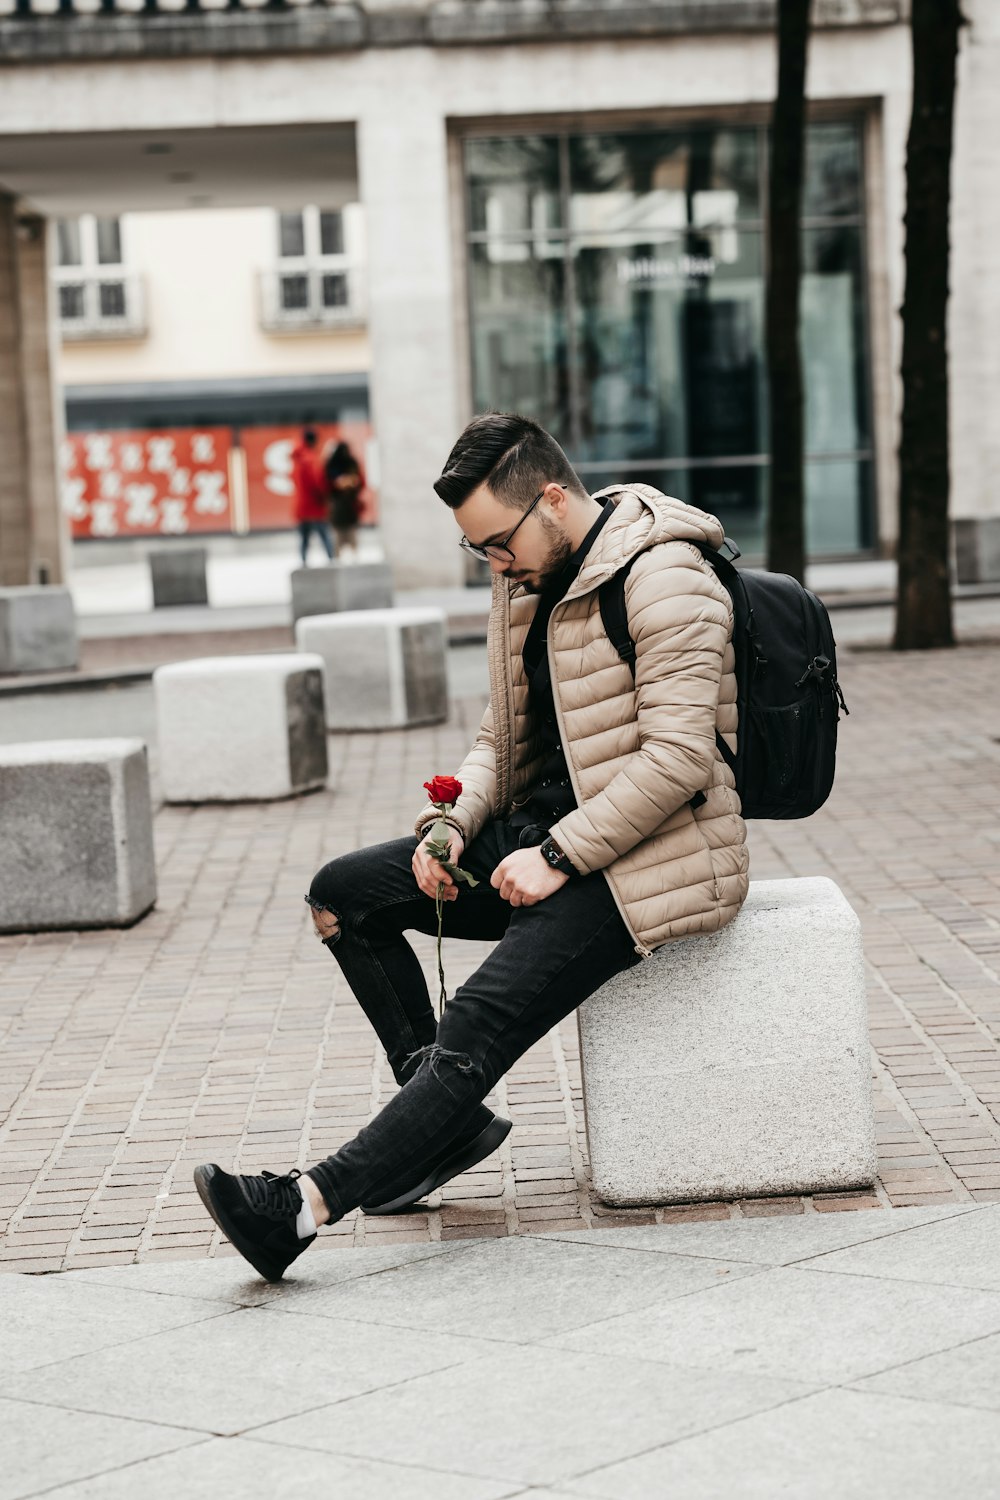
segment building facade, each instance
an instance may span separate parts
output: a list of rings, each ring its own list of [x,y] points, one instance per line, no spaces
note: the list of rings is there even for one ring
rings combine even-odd
[[[636,476],[717,513],[750,557],[760,552],[768,485],[767,396],[762,343],[768,114],[775,85],[774,5],[766,0],[610,4],[449,1],[351,4],[335,4],[184,17],[94,16],[86,32],[36,16],[0,24],[0,178],[13,204],[50,217],[121,215],[129,257],[128,210],[161,220],[270,203],[233,258],[226,290],[206,297],[201,328],[208,329],[241,280],[256,279],[256,322],[241,335],[241,355],[265,346],[276,365],[245,375],[184,334],[177,313],[156,352],[152,301],[126,379],[135,386],[198,383],[366,377],[384,543],[401,585],[449,584],[467,579],[451,521],[430,489],[457,431],[473,412],[493,405],[533,414],[557,435],[592,487]],[[895,546],[905,147],[910,105],[909,21],[904,0],[818,0],[811,43],[802,302],[806,403],[808,546],[813,558],[890,556]],[[993,405],[1000,390],[1000,296],[991,279],[1000,15],[988,0],[967,0],[960,64],[954,171],[951,337],[954,516],[982,523],[1000,516],[992,485]],[[352,301],[336,228],[321,217],[353,203],[363,217],[363,329],[315,325]],[[92,344],[63,349],[72,426],[113,383]],[[308,205],[310,215],[286,226],[287,258],[274,252],[275,212],[293,216]],[[133,70],[143,87],[128,99],[115,81]],[[299,331],[275,331],[266,318],[296,316]],[[142,60],[125,61],[127,38],[143,44]],[[52,126],[69,153],[53,160]]]
[[[61,344],[57,368],[68,430],[62,449],[63,503],[75,540],[247,533],[288,528],[292,523],[292,451],[305,423],[317,427],[322,443],[347,440],[371,479],[364,495],[364,521],[377,522],[377,457],[369,422],[363,212],[357,203],[329,209],[315,204],[296,209],[199,209],[106,216],[89,214],[55,220],[53,283]]]

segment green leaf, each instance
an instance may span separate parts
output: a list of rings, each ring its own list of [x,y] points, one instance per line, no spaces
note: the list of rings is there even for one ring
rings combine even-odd
[[[469,873],[458,866],[445,859],[438,860],[444,869],[456,880],[467,884],[471,887],[476,887],[480,882]]]

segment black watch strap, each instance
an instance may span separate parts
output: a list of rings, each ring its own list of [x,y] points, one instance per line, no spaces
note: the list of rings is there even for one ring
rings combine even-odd
[[[554,839],[550,835],[540,846],[540,852],[551,868],[567,875],[575,874],[575,868]]]

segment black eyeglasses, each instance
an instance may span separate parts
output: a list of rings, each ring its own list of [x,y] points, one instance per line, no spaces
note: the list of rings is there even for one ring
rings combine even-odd
[[[460,538],[460,546],[482,561],[495,560],[501,562],[509,562],[514,560],[514,555],[508,544],[518,529],[531,513],[545,493],[544,488],[534,499],[514,527],[500,543],[492,543],[481,546],[470,542],[464,535]]]

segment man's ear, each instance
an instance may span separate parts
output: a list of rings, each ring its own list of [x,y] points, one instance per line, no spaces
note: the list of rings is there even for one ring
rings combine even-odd
[[[569,498],[568,493],[564,487],[552,482],[545,487],[544,498],[545,502],[552,516],[563,523],[567,518],[569,506]]]

